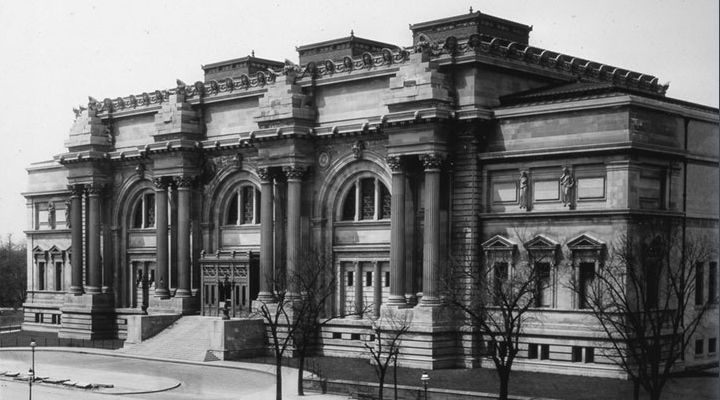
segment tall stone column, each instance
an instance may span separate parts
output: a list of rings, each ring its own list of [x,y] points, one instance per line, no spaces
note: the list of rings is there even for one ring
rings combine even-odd
[[[260,248],[260,267],[259,286],[258,301],[269,302],[273,301],[274,297],[271,291],[270,282],[273,277],[273,254],[274,250],[273,241],[273,187],[271,174],[268,168],[258,168],[257,173],[261,180],[260,189],[261,193],[260,218],[261,229]]]
[[[293,287],[295,279],[301,261],[301,226],[300,222],[301,212],[301,197],[302,179],[306,171],[305,167],[297,166],[288,166],[282,168],[287,180],[287,193],[288,203],[287,207],[286,268],[286,275],[289,293],[289,297],[294,297],[298,295],[299,288]]]
[[[354,264],[354,300],[355,304],[354,313],[355,313],[354,317],[358,319],[362,318],[362,315],[360,311],[364,309],[363,296],[363,287],[362,266],[360,262],[355,261]]]
[[[178,206],[177,249],[178,286],[175,297],[191,297],[190,284],[190,214],[191,188],[194,181],[194,177],[186,176],[176,177]]]
[[[404,305],[406,301],[404,295],[405,245],[405,172],[401,162],[400,156],[387,156],[387,162],[392,171],[391,206],[391,231],[390,264],[390,294],[388,298],[388,305],[395,306]]]
[[[382,278],[380,264],[378,261],[373,261],[373,301],[374,307],[373,312],[376,317],[380,316],[381,305],[382,301]]]
[[[71,294],[80,295],[83,293],[83,243],[82,214],[82,205],[83,187],[79,185],[73,185],[70,187],[71,193],[71,208],[70,212],[71,244],[72,256],[71,285],[69,291]]]
[[[439,271],[440,207],[440,180],[442,159],[440,155],[436,153],[430,153],[423,156],[422,159],[425,169],[424,210],[424,235],[423,258],[423,295],[421,301],[421,306],[435,306],[440,304],[440,300],[438,295]]]
[[[87,259],[88,263],[87,270],[87,278],[86,293],[91,294],[101,294],[102,274],[100,256],[100,197],[102,190],[102,186],[94,184],[87,186],[88,200],[87,242],[88,240]]]
[[[167,192],[168,186],[168,182],[166,178],[157,178],[154,180],[155,188],[155,196],[156,212],[155,216],[156,240],[156,281],[155,296],[161,298],[166,299],[171,296],[168,289],[169,279],[169,263],[168,230],[168,196]]]

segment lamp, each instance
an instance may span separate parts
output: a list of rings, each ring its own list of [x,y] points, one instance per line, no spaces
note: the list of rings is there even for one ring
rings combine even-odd
[[[424,396],[425,400],[427,400],[427,392],[428,382],[430,381],[430,377],[426,371],[423,371],[422,375],[421,375],[420,379],[423,385],[424,391]]]
[[[35,349],[37,345],[37,344],[34,339],[31,339],[30,345],[32,356],[32,363],[28,373],[29,377],[29,400],[32,400],[32,385],[34,380],[35,374]]]

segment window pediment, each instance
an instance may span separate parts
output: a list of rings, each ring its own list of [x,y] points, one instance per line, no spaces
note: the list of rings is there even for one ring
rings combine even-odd
[[[496,235],[491,238],[485,242],[481,244],[484,251],[505,251],[514,252],[517,248],[517,244],[507,238],[500,235]]]
[[[605,243],[591,236],[586,234],[582,234],[568,242],[567,246],[570,250],[574,252],[579,251],[596,251],[594,252],[602,251],[605,245]]]
[[[524,242],[524,247],[530,251],[534,250],[545,251],[554,251],[561,247],[559,243],[543,235],[537,235],[532,239],[525,243]]]

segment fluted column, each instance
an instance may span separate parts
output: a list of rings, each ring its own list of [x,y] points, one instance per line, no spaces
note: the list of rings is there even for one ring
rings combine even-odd
[[[423,295],[421,301],[421,305],[426,306],[434,306],[439,304],[440,300],[438,294],[439,272],[440,207],[440,178],[442,158],[438,153],[430,153],[423,156],[422,159],[425,169],[424,210],[424,235],[423,258]]]
[[[71,208],[70,212],[71,244],[72,256],[71,285],[69,289],[70,294],[79,295],[83,293],[83,244],[82,221],[82,200],[83,190],[82,186],[76,185],[70,186],[71,194]]]
[[[164,299],[169,298],[170,294],[168,289],[169,279],[169,255],[168,232],[168,182],[166,178],[157,178],[154,180],[155,188],[155,197],[156,211],[155,215],[156,243],[156,277],[155,296]]]
[[[404,288],[405,250],[405,172],[402,165],[400,156],[388,156],[387,162],[392,171],[391,206],[391,231],[390,264],[390,294],[388,300],[388,305],[405,305]]]
[[[190,214],[191,188],[194,181],[194,177],[184,176],[174,178],[177,186],[178,203],[177,252],[178,286],[175,297],[191,297],[190,284]]]
[[[273,301],[274,297],[271,291],[270,283],[273,277],[273,254],[274,250],[273,241],[273,187],[271,174],[268,168],[258,168],[257,173],[261,180],[260,189],[261,193],[260,216],[261,231],[260,246],[260,271],[258,300],[265,302]]]
[[[96,294],[101,293],[101,286],[102,274],[100,258],[100,195],[102,191],[102,186],[93,184],[86,187],[88,194],[88,210],[87,233],[88,248],[87,251],[87,278],[86,293],[91,294]]]
[[[300,222],[301,212],[301,197],[302,179],[306,171],[305,167],[297,166],[285,166],[283,171],[287,179],[287,193],[288,203],[287,207],[286,270],[286,274],[289,297],[295,297],[298,293],[298,288],[294,287],[295,277],[301,262],[301,253],[300,249],[301,245],[301,226]]]

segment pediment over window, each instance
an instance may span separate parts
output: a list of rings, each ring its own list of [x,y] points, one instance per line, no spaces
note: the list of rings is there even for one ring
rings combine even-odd
[[[602,251],[605,246],[605,243],[591,236],[586,234],[582,234],[568,242],[567,247],[572,251]]]
[[[43,248],[38,245],[33,248],[32,252],[35,259],[40,258],[45,258],[46,256],[46,252]]]
[[[538,235],[524,244],[525,248],[529,251],[535,250],[546,251],[554,251],[561,247],[559,243],[543,235]]]
[[[62,259],[63,251],[63,250],[59,248],[55,245],[54,245],[47,251],[50,257],[53,261],[57,259],[60,260]]]
[[[513,251],[517,249],[517,245],[509,239],[499,235],[496,235],[491,238],[485,242],[481,244],[484,251]]]

